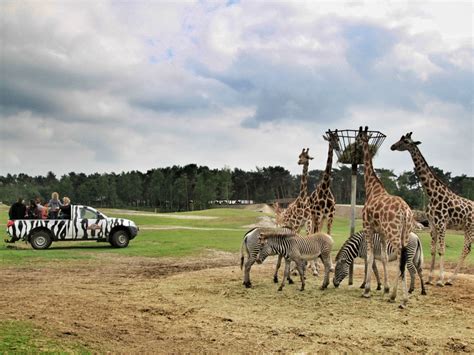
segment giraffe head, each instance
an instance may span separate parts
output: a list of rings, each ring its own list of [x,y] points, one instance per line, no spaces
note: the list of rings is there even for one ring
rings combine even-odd
[[[310,156],[309,155],[309,148],[305,148],[307,149],[305,151],[304,147],[300,155],[299,156],[298,164],[301,165],[305,165],[309,164],[309,160],[311,160],[314,158]]]
[[[397,150],[398,151],[403,151],[410,150],[415,146],[421,144],[421,142],[417,141],[413,141],[411,137],[412,133],[413,132],[410,132],[405,135],[401,137],[399,141],[395,143],[391,146],[391,150],[393,151]]]
[[[363,143],[368,143],[370,138],[371,138],[371,135],[368,134],[368,126],[365,126],[365,130],[364,131],[362,126],[360,126],[359,131],[355,139],[355,141],[356,145],[360,145]]]
[[[338,135],[338,131],[337,129],[334,131],[328,130],[328,131],[326,135],[323,135],[323,139],[329,142],[329,143],[334,150],[339,151],[340,151],[339,139]]]

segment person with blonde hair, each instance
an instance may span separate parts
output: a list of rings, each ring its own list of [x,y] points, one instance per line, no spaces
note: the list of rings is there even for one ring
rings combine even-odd
[[[69,197],[64,196],[66,197],[63,197],[63,202],[61,207],[60,208],[60,218],[63,219],[70,219],[71,215],[71,208],[70,201]]]
[[[61,201],[59,199],[59,195],[57,192],[53,192],[52,195],[52,197],[48,204],[49,208],[49,211],[48,218],[53,219],[57,219],[60,208],[62,205]]]

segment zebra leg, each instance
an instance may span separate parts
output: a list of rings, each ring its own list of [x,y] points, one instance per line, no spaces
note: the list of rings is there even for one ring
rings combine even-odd
[[[474,232],[474,226],[468,226],[465,232],[464,245],[460,260],[459,261],[453,274],[448,280],[445,285],[452,285],[452,283],[456,277],[458,273],[461,266],[462,266],[465,259],[470,252],[471,250],[472,241]]]
[[[252,285],[250,279],[250,271],[253,264],[255,263],[256,259],[255,259],[252,254],[247,260],[245,264],[244,271],[244,279],[243,284],[246,288],[250,288]]]
[[[323,283],[320,288],[322,290],[323,290],[327,288],[329,284],[329,280],[330,272],[332,264],[330,256],[330,254],[325,256],[322,258],[324,265],[324,278]]]
[[[275,283],[278,283],[278,272],[281,265],[282,256],[280,255],[278,255],[278,258],[274,274],[273,278],[273,282]]]
[[[417,266],[417,271],[420,281],[422,292],[421,290],[421,295],[425,295],[427,294],[425,289],[425,285],[423,279],[423,274],[422,265],[421,261],[420,261]],[[419,252],[422,253],[421,249]]]
[[[285,284],[285,280],[287,279],[289,275],[290,269],[291,260],[289,258],[285,258],[285,267],[284,276],[282,279],[282,281],[280,287],[279,286],[278,291],[282,291]]]
[[[371,266],[374,260],[373,239],[373,231],[369,229],[365,229],[364,232],[367,243],[367,252],[368,264]],[[371,271],[368,267],[366,268],[365,287],[363,297],[367,298],[371,298],[370,297]]]
[[[414,291],[415,281],[417,270],[413,262],[413,256],[409,254],[407,264],[407,268],[409,272],[410,276],[410,286],[407,292],[411,294]]]
[[[304,266],[305,262],[302,260],[298,260],[300,261],[295,261],[297,269],[299,273],[301,281],[301,286],[300,291],[304,291],[305,285],[305,264]]]
[[[354,260],[350,263],[349,270],[349,276],[348,285],[353,285],[353,281],[354,265]],[[364,270],[364,286],[365,284],[365,278],[366,270]]]
[[[319,267],[317,259],[315,260],[308,261],[311,267],[313,275],[314,276],[316,277],[319,276]]]

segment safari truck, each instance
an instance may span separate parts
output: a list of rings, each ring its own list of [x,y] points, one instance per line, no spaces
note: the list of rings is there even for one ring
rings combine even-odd
[[[71,213],[70,218],[64,219],[27,219],[9,220],[7,224],[7,233],[11,238],[5,242],[13,243],[20,240],[30,243],[34,249],[47,249],[51,245],[53,241],[85,241],[92,240],[100,242],[108,242],[114,247],[119,248],[123,248],[128,246],[130,240],[134,239],[138,232],[138,228],[133,221],[121,218],[109,218],[102,213],[91,207],[80,205],[71,205]]]

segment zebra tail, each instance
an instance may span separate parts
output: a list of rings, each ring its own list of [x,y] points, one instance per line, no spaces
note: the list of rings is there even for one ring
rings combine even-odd
[[[240,266],[241,270],[243,269],[244,259],[245,259],[244,252],[244,247],[245,245],[245,250],[247,249],[246,245],[247,239],[247,237],[245,237],[242,242],[240,250]]]
[[[417,244],[417,252],[419,255],[419,261],[418,265],[419,267],[423,267],[424,260],[423,257],[423,251],[421,241],[418,237]]]

